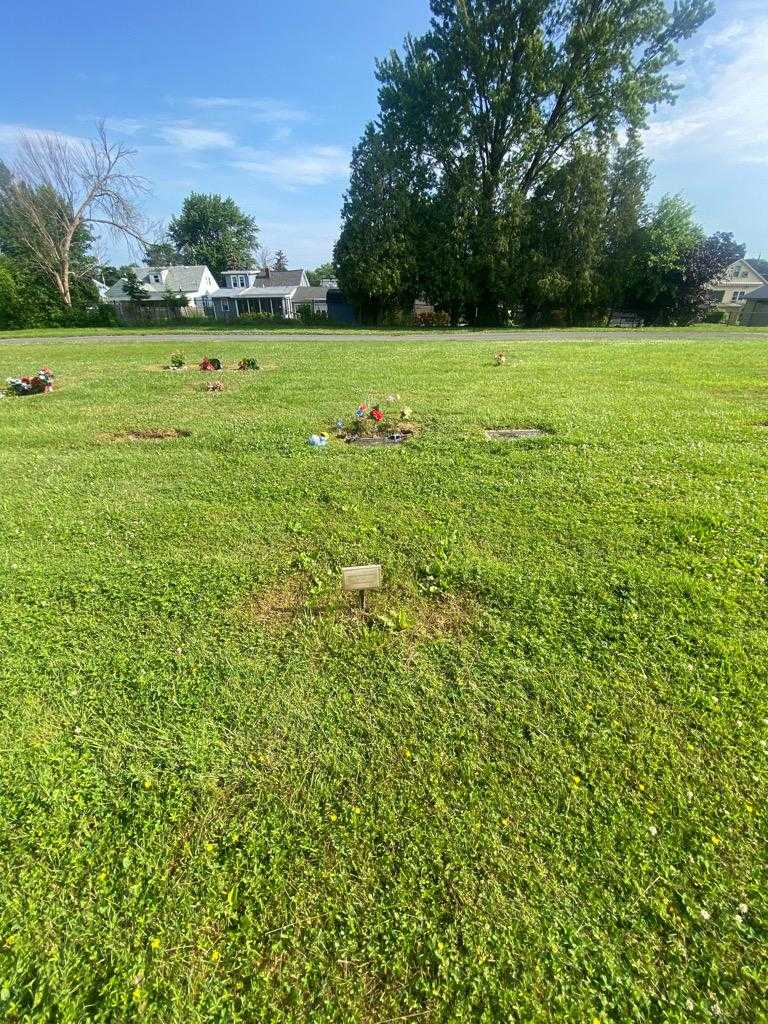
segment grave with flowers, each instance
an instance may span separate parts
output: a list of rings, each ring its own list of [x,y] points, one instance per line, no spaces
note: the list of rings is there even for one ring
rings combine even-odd
[[[337,420],[335,426],[335,437],[349,444],[367,447],[372,446],[384,446],[401,444],[412,438],[418,429],[412,420],[412,410],[408,407],[396,408],[401,396],[391,393],[382,403],[361,402],[348,422],[342,419]]]
[[[51,370],[46,367],[38,370],[35,375],[16,378],[7,378],[6,382],[9,394],[23,396],[50,393],[53,389],[54,376]]]

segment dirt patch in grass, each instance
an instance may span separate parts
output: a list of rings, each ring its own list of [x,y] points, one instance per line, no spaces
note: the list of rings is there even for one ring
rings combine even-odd
[[[768,399],[768,385],[740,388],[723,388],[721,387],[709,389],[710,393],[717,397],[730,401],[738,402],[743,401],[758,401]]]
[[[422,641],[448,636],[457,637],[475,621],[479,613],[477,604],[466,595],[443,594],[438,596],[398,598],[382,593],[372,593],[368,599],[368,614],[362,613],[356,604],[349,604],[352,620],[364,625],[385,629],[394,633],[400,633]]]
[[[478,607],[475,602],[465,595],[445,595],[422,602],[417,609],[417,626],[427,635],[439,634],[446,635],[457,635],[462,632],[475,620],[478,613]]]
[[[551,432],[539,427],[516,427],[514,428],[500,428],[488,429],[484,430],[485,436],[488,440],[500,440],[504,441],[527,440],[546,437]]]
[[[185,429],[167,428],[147,428],[128,431],[112,435],[112,440],[117,441],[129,441],[133,442],[142,441],[162,442],[185,438],[191,436],[191,431]]]
[[[247,599],[238,610],[238,617],[250,623],[255,623],[272,630],[288,628],[298,616],[305,604],[306,594],[306,584],[304,580],[295,577],[276,581],[263,590]]]

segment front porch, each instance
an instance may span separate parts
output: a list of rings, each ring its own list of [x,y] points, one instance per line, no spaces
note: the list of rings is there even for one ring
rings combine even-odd
[[[249,288],[235,291],[234,289],[220,289],[211,297],[213,317],[217,319],[231,320],[244,316],[261,314],[274,317],[290,319],[295,315],[291,297],[294,289]]]

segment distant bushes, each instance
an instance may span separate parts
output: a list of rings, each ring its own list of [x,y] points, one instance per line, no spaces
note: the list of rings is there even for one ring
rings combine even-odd
[[[450,326],[450,317],[448,313],[443,311],[433,310],[416,313],[411,317],[412,325],[417,328],[423,328],[446,327]]]
[[[314,310],[311,304],[306,303],[298,306],[296,313],[296,317],[303,326],[307,326],[328,325],[328,316],[326,311]]]
[[[729,321],[729,317],[726,311],[717,309],[713,309],[703,317],[703,322],[713,324],[724,324]]]
[[[264,312],[257,312],[253,313],[242,314],[238,317],[230,319],[229,323],[237,325],[248,326],[264,326],[285,324],[287,321],[285,317]]]

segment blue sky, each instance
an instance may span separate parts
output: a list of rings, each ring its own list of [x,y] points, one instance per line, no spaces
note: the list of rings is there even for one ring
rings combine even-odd
[[[25,5],[16,1],[0,36],[0,157],[10,159],[19,129],[37,129],[87,137],[96,119],[104,116],[112,132],[136,149],[135,168],[152,182],[145,209],[154,220],[168,220],[190,190],[227,193],[258,220],[263,244],[271,250],[285,249],[291,265],[313,266],[329,258],[337,231],[351,148],[376,110],[374,59],[400,44],[406,32],[420,33],[428,22],[427,0],[328,0],[324,2],[202,4],[194,0],[131,5],[41,1]],[[765,0],[720,0],[718,13],[684,49],[686,61],[675,73],[684,88],[676,105],[654,114],[647,136],[648,151],[655,161],[654,193],[680,192],[696,206],[698,219],[707,230],[732,230],[752,254],[768,256],[768,203],[760,201],[768,190],[768,13]],[[107,253],[122,262],[129,254],[106,244]]]

